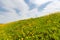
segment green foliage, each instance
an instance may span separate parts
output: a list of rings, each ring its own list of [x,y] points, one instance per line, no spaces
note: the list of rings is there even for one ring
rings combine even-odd
[[[60,40],[60,12],[58,12],[47,16],[35,18],[33,18],[25,20],[18,21],[6,24],[3,24],[3,26],[0,26],[0,40]]]

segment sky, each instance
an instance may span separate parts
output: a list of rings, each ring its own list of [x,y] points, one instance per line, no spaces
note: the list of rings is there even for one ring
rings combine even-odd
[[[31,18],[39,17],[47,15],[53,12],[60,11],[60,0],[0,0],[0,23],[6,23],[15,21],[20,20]]]

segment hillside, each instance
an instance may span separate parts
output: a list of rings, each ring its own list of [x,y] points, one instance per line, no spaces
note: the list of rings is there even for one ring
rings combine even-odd
[[[58,12],[56,13],[42,17],[34,18],[29,19],[25,20],[18,21],[6,24],[4,24],[1,26],[0,27],[0,40],[60,40],[60,12]]]

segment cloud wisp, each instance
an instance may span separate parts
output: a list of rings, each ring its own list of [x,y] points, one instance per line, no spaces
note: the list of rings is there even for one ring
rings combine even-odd
[[[58,0],[0,0],[0,23],[5,23],[14,21],[19,20],[30,18],[32,17],[33,18],[40,16],[42,16],[46,15],[51,12],[60,11],[60,1]]]

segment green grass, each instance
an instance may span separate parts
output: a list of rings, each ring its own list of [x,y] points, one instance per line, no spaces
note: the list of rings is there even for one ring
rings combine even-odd
[[[34,18],[29,19],[25,20],[18,21],[6,24],[2,24],[0,27],[0,40],[60,40],[60,12],[58,12],[56,13],[42,17]]]

